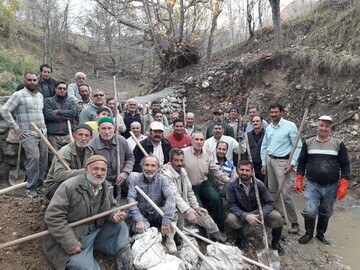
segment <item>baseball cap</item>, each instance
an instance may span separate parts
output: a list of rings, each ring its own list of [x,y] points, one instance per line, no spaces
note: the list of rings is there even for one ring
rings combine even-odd
[[[223,114],[224,114],[223,110],[219,109],[215,109],[213,112],[213,114],[217,113],[222,115]]]
[[[156,122],[152,122],[150,125],[150,129],[153,130],[159,130],[163,131],[165,130],[164,125],[160,122],[154,121]]]
[[[319,120],[328,121],[333,122],[333,121],[332,117],[326,115],[322,115],[324,116],[319,117]]]

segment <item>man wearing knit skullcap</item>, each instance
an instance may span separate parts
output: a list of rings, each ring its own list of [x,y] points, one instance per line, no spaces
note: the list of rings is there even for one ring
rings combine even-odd
[[[108,161],[102,156],[98,155],[93,155],[85,161],[85,169],[82,173],[63,182],[56,191],[45,213],[45,222],[49,230],[50,234],[45,237],[43,243],[45,256],[55,269],[100,269],[98,264],[93,255],[93,250],[109,255],[116,256],[117,269],[126,269],[133,270],[132,260],[132,254],[130,249],[128,228],[125,222],[126,214],[123,209],[115,210],[117,206],[116,200],[113,197],[109,183],[105,181],[107,170]],[[107,211],[113,209],[115,209],[107,216],[77,227],[71,228],[70,223]]]
[[[71,170],[67,170],[61,163],[57,158],[54,158],[51,165],[46,179],[44,185],[46,192],[46,198],[50,201],[52,197],[56,190],[62,182],[70,178],[81,174],[84,172],[85,162],[92,154],[91,149],[87,146],[92,137],[92,130],[90,126],[86,124],[80,124],[74,128],[73,135],[74,141],[68,144],[63,147],[58,151],[58,155],[68,164]]]
[[[93,153],[105,157],[108,162],[108,167],[106,179],[107,180],[114,185],[114,196],[116,197],[121,194],[117,194],[117,187],[121,187],[125,184],[127,179],[133,168],[134,162],[134,156],[126,140],[123,136],[119,135],[115,135],[115,127],[114,123],[113,118],[108,117],[104,117],[98,120],[98,130],[99,134],[90,141],[89,146],[92,149]],[[119,136],[118,139],[120,146],[120,173],[121,174],[117,175],[117,168],[118,164],[117,159],[117,141],[115,136]]]

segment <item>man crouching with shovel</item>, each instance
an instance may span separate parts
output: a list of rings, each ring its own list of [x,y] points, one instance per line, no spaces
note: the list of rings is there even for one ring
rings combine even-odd
[[[261,181],[253,177],[253,164],[248,160],[241,160],[237,169],[239,177],[230,181],[226,191],[226,196],[229,209],[229,213],[225,221],[230,228],[234,230],[234,236],[239,236],[235,243],[235,244],[241,251],[244,247],[245,240],[244,227],[249,225],[253,226],[264,225],[263,221],[266,226],[272,229],[272,237],[271,248],[278,251],[279,255],[283,255],[285,252],[279,242],[281,235],[283,224],[281,214],[274,210],[274,202],[270,193]],[[255,183],[256,183],[259,195],[257,200]],[[259,213],[258,205],[261,203],[262,207],[262,211]],[[267,236],[264,235],[265,242],[267,243]],[[261,212],[263,213],[263,220],[261,217]],[[269,249],[266,245],[264,249]]]

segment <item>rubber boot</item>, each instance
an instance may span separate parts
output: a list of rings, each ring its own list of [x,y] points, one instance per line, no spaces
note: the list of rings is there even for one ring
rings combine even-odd
[[[172,254],[176,253],[177,251],[176,244],[174,240],[174,236],[176,232],[175,230],[171,230],[171,232],[170,233],[166,235],[166,240],[165,244],[167,248],[169,253]]]
[[[330,245],[330,243],[325,239],[324,235],[326,231],[328,226],[329,218],[320,217],[319,215],[317,226],[317,231],[316,238],[321,242],[326,245]]]
[[[271,248],[278,251],[278,253],[280,256],[284,255],[285,251],[284,250],[280,244],[279,240],[280,241],[282,230],[281,226],[280,228],[276,228],[272,229],[272,239]]]
[[[119,251],[118,252],[116,255],[116,259],[117,267],[118,270],[135,270],[135,268],[133,266],[133,257],[130,245],[127,245]]]
[[[298,239],[298,243],[302,244],[306,244],[313,238],[313,234],[315,226],[316,219],[314,218],[305,218],[304,216],[305,231],[305,235],[304,235]]]

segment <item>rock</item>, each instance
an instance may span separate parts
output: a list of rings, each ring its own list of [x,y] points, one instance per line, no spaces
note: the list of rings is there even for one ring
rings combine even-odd
[[[214,79],[212,78],[214,77],[210,76],[207,78],[209,82],[210,81]]]
[[[302,87],[301,84],[298,84],[298,86],[297,84],[295,88],[298,90],[301,90]]]
[[[355,121],[359,121],[360,119],[359,114],[357,113],[354,114],[354,119]]]
[[[202,88],[206,88],[209,87],[210,83],[207,81],[203,81],[202,84]]]
[[[354,125],[353,128],[355,130],[359,130],[359,125]]]
[[[20,140],[20,136],[18,134],[13,131],[15,130],[10,130],[6,139],[6,142],[9,143],[18,144]]]
[[[189,84],[193,83],[194,80],[193,77],[190,77],[186,79],[186,83]]]
[[[359,133],[356,131],[352,131],[351,134],[353,135],[357,135]]]
[[[214,76],[215,75],[215,71],[212,70],[208,72],[209,77],[210,76]]]
[[[0,135],[6,134],[6,133],[9,129],[9,127],[6,121],[5,120],[1,120],[0,123]]]
[[[216,71],[214,75],[217,77],[219,76],[224,72],[220,71],[217,71],[217,73]]]
[[[170,97],[169,100],[169,102],[173,103],[178,101],[176,97]]]

